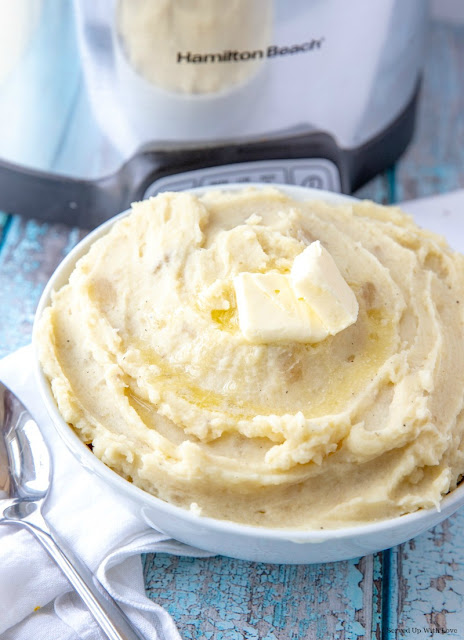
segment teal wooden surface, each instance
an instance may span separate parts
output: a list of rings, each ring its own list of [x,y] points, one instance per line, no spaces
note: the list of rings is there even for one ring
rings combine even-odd
[[[218,557],[206,559],[175,558],[163,555],[149,557],[144,565],[148,592],[175,617],[185,639],[212,638],[219,640],[239,640],[243,638],[272,640],[306,638],[310,639],[329,638],[381,638],[381,595],[379,589],[382,571],[382,555],[378,554],[354,561],[305,566],[268,565]]]
[[[463,609],[464,587],[464,549],[461,538],[464,527],[464,513],[460,512],[438,526],[392,552],[392,566],[395,579],[391,581],[393,601],[397,601],[395,627],[402,629],[422,629],[422,637],[430,637],[429,628],[437,628],[441,630],[440,637],[459,638],[464,637],[464,613]]]
[[[5,355],[30,342],[33,319],[39,298],[48,279],[56,266],[86,232],[58,225],[48,225],[31,220],[26,221],[18,216],[12,216],[4,219],[3,232],[0,241],[0,306],[1,310],[0,355]]]
[[[464,638],[464,513],[459,513],[438,527],[406,544],[383,553],[352,561],[302,567],[264,565],[224,558],[196,559],[149,555],[144,559],[147,594],[171,612],[185,639],[216,638],[220,640],[237,640],[242,638],[274,640],[301,639],[353,639]],[[361,189],[356,195],[386,203],[443,192],[464,186],[464,27],[434,23],[429,35],[417,129],[412,144],[396,166]],[[86,231],[60,225],[47,225],[0,213],[0,355],[4,355],[29,342],[36,304],[46,282],[57,264]],[[66,145],[72,145],[77,130],[74,118],[83,117],[84,104],[77,109],[51,163],[66,155]]]
[[[464,187],[464,25],[454,26],[450,24],[434,24],[430,31],[426,49],[426,58],[416,130],[413,142],[398,164],[396,174],[396,200],[401,201],[445,192]]]

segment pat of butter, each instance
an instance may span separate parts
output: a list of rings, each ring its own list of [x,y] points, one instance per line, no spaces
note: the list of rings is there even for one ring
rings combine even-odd
[[[300,254],[295,258],[290,275],[292,286],[298,296],[302,296],[319,318],[330,334],[334,335],[354,323],[357,319],[359,307],[357,300],[352,290],[344,279],[331,255],[317,240],[312,243]]]
[[[247,340],[257,343],[263,343],[286,342],[290,341],[316,343],[327,337],[328,332],[306,301],[298,297],[292,287],[289,276],[276,273],[254,273],[244,272],[236,276],[233,281],[235,289],[239,318],[239,326],[242,333]]]

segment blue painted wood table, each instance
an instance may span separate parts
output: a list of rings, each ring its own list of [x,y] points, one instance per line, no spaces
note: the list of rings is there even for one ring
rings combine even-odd
[[[226,558],[194,559],[158,555],[145,557],[145,579],[148,594],[172,613],[184,638],[200,639],[237,640],[241,638],[283,639],[428,638],[437,635],[444,638],[464,638],[464,513],[460,512],[436,528],[401,546],[378,554],[351,561],[311,566],[275,566],[245,562]],[[464,27],[435,22],[429,34],[417,129],[412,144],[397,166],[366,185],[357,195],[388,203],[444,192],[464,186]],[[42,289],[55,266],[86,232],[80,229],[28,221],[14,215],[1,214],[0,222],[0,355],[4,355],[29,342],[34,311]]]

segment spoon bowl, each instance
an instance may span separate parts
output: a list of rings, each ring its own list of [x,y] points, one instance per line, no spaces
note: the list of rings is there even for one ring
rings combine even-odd
[[[9,506],[3,509],[5,516],[12,518],[21,517],[36,510],[46,498],[50,486],[51,476],[51,460],[46,444],[36,423],[22,404],[11,392],[2,385],[0,389],[0,421],[2,429],[2,436],[0,440],[0,459],[3,472],[0,488],[10,502]],[[17,511],[18,515],[13,515]]]
[[[0,524],[12,524],[23,527],[32,533],[62,570],[72,585],[80,595],[99,626],[109,640],[142,640],[123,612],[83,562],[68,549],[51,528],[42,515],[42,507],[48,495],[52,478],[52,462],[47,445],[37,424],[21,401],[4,385],[0,382]]]

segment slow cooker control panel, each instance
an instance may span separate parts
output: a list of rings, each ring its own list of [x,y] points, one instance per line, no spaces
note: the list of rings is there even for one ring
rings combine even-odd
[[[339,171],[336,165],[329,160],[322,158],[306,158],[308,159],[270,160],[232,164],[199,169],[170,175],[159,179],[152,183],[145,192],[144,197],[150,197],[164,191],[179,191],[203,186],[220,185],[231,183],[257,183],[255,182],[290,184],[338,192],[342,191]]]

